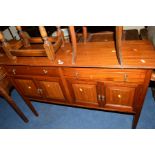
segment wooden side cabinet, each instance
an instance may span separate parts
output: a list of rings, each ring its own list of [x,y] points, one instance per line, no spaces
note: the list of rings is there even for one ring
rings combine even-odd
[[[63,46],[63,41],[60,29],[58,28],[58,32],[59,36],[55,38],[57,40],[50,41],[46,34],[44,27],[40,27],[40,30],[42,37],[39,42],[35,39],[30,39],[39,44],[33,44],[29,47],[24,47],[25,43],[18,48],[12,48],[11,44],[7,43],[2,33],[1,33],[0,38],[5,52],[7,56],[0,57],[0,63],[6,68],[8,76],[14,84],[17,89],[32,111],[37,115],[37,113],[31,103],[30,100],[40,101],[66,105],[111,111],[134,114],[133,127],[135,129],[140,115],[144,100],[151,77],[152,71],[155,67],[155,56],[154,49],[151,43],[147,41],[122,41],[122,26],[116,28],[115,41],[103,42],[86,42],[86,37],[85,40],[85,44],[76,42],[76,36],[73,25],[70,27],[71,41],[73,43],[68,43]],[[41,45],[42,39],[44,40],[44,45]],[[14,54],[19,57],[18,58],[14,57]],[[17,28],[21,31],[21,27]],[[25,56],[33,56],[32,58]],[[84,36],[87,37],[86,32]],[[49,59],[46,58],[47,54]],[[57,50],[57,53],[53,52]]]
[[[151,70],[148,71],[144,70],[118,69],[87,68],[72,68],[58,67],[60,68],[52,67],[43,67],[43,68],[31,66],[23,67],[24,71],[22,70],[22,66],[7,66],[9,75],[13,82],[15,86],[33,112],[37,115],[37,113],[34,108],[31,104],[30,100],[42,101],[45,102],[83,107],[95,109],[128,113],[134,114],[133,128],[135,128],[137,124],[140,114],[146,92],[151,74]]]

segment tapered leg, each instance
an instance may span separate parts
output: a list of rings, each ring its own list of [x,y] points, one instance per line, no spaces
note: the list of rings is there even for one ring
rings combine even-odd
[[[30,101],[26,96],[25,98],[25,96],[19,88],[17,87],[15,82],[13,81],[15,80],[10,79],[11,82],[14,86],[23,99],[32,112],[36,115],[34,116],[39,116],[39,115]]]
[[[152,73],[152,70],[147,70],[146,75],[145,73],[145,78],[144,83],[141,87],[141,85],[138,86],[138,90],[136,94],[134,95],[137,96],[135,103],[135,107],[134,108],[136,113],[135,114],[133,118],[132,128],[135,129],[137,125],[141,112],[144,102],[145,97],[147,92],[148,86],[149,85]]]
[[[22,111],[20,109],[16,104],[14,101],[8,94],[4,89],[0,88],[0,92],[4,98],[8,101],[9,104],[16,112],[22,119],[24,122],[28,122],[29,121]]]
[[[136,129],[137,124],[140,116],[140,113],[137,113],[133,116],[132,129]]]
[[[30,101],[30,100],[23,96],[22,96],[25,102],[33,113],[36,115],[34,116],[39,116],[39,115]]]

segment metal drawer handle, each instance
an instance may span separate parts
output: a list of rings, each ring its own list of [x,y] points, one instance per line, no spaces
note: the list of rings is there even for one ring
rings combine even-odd
[[[103,100],[104,102],[105,96],[102,95],[101,98],[102,102]]]
[[[125,72],[124,77],[124,78],[125,83],[128,79],[128,76]]]
[[[44,69],[43,70],[43,71],[46,75],[48,72],[48,71]]]
[[[43,94],[43,90],[39,88],[37,90],[38,94]]]
[[[79,73],[77,72],[74,73],[74,74],[77,79],[79,77]]]
[[[101,101],[101,96],[102,95],[98,94],[98,100]]]
[[[105,100],[105,96],[104,95],[100,95],[99,93],[98,98],[99,101],[104,101]]]
[[[16,69],[13,69],[12,71],[15,76],[16,74]]]

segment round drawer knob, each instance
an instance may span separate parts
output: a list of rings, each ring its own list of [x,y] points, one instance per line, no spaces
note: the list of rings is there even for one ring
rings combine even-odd
[[[83,92],[83,89],[81,88],[78,89],[80,90],[78,91]]]
[[[29,89],[31,89],[31,86],[28,86]]]
[[[118,96],[118,98],[121,98],[122,97],[119,93]]]

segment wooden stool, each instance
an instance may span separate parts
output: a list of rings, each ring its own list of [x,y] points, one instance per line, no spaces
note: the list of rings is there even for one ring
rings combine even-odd
[[[61,27],[57,27],[57,37],[48,37],[47,34],[46,30],[43,26],[39,26],[39,30],[41,35],[41,37],[30,37],[23,31],[22,30],[21,26],[16,26],[17,29],[19,33],[20,39],[21,40],[15,40],[7,41],[4,36],[2,32],[0,30],[0,41],[2,45],[3,50],[7,57],[13,60],[17,59],[17,57],[48,57],[49,60],[54,61],[55,57],[55,54],[59,49],[60,48],[64,46],[64,40],[63,33],[60,28]]]
[[[3,71],[1,66],[0,69],[0,96],[4,97],[12,108],[16,111],[17,114],[21,117],[24,122],[28,122],[29,121],[22,111],[20,109],[16,104],[9,94],[10,90],[12,87],[12,86],[11,82],[7,79],[6,74],[4,70]]]

